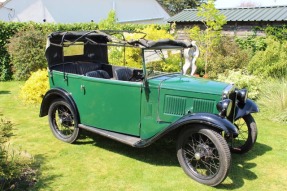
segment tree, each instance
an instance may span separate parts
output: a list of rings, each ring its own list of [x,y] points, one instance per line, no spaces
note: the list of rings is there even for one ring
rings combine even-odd
[[[202,32],[198,26],[193,27],[190,31],[190,35],[193,40],[196,40],[201,48],[201,53],[204,57],[205,63],[204,70],[206,75],[208,69],[208,65],[213,53],[215,53],[216,48],[220,42],[222,26],[227,23],[225,15],[221,14],[215,7],[214,2],[214,0],[208,0],[207,3],[203,3],[199,8],[198,6],[198,11],[197,16],[201,17],[205,28]]]
[[[42,32],[36,29],[36,27],[31,24],[28,29],[24,29],[24,28],[17,32],[14,36],[10,38],[10,42],[7,44],[7,48],[10,55],[14,71],[14,79],[19,80],[25,80],[29,78],[31,74],[30,73],[47,67],[45,55],[41,53],[45,52],[46,39]]]
[[[118,30],[120,26],[119,25],[117,22],[116,13],[115,11],[110,11],[107,18],[102,20],[98,23],[100,31],[101,30]]]
[[[168,12],[172,15],[176,14],[180,12],[184,9],[186,9],[195,8],[199,6],[203,3],[207,1],[205,0],[158,0],[158,1],[163,7],[167,9]]]

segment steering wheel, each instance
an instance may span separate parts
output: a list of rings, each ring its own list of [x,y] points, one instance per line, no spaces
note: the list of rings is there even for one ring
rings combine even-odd
[[[134,70],[133,71],[128,81],[133,81],[137,82],[142,81],[144,77],[143,76],[143,71],[141,70],[136,69]]]

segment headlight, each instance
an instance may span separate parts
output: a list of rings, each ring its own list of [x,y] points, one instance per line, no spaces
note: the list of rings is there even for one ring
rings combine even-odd
[[[237,98],[240,103],[244,103],[245,105],[248,95],[248,91],[245,89],[240,89],[242,90],[238,90],[237,93]]]
[[[231,112],[232,108],[232,100],[228,99],[225,99],[223,100],[219,102],[218,102],[216,106],[218,111],[219,111],[219,115],[223,117],[229,116]]]
[[[235,86],[233,84],[229,84],[223,91],[223,93],[222,98],[225,99],[229,98],[230,93],[234,92],[235,90]]]

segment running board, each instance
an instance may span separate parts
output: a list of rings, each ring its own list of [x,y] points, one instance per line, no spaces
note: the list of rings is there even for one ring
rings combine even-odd
[[[87,126],[82,124],[78,124],[79,128],[84,129],[91,132],[101,135],[106,137],[120,142],[131,146],[134,147],[139,147],[137,146],[142,140],[140,138],[128,135],[118,133],[105,130],[89,126]]]

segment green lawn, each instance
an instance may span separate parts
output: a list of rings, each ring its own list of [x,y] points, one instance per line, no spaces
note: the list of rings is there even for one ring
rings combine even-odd
[[[16,126],[15,135],[12,139],[13,146],[22,148],[34,156],[35,162],[39,167],[39,175],[37,184],[33,190],[72,191],[77,191],[81,190],[85,191],[118,190],[128,191],[155,190],[226,190],[269,190],[283,190],[287,188],[287,127],[282,124],[274,123],[263,118],[260,113],[254,116],[257,122],[259,133],[257,141],[254,148],[249,153],[242,155],[232,155],[232,163],[228,178],[222,184],[215,188],[202,185],[189,178],[182,170],[177,161],[175,147],[166,143],[162,142],[157,143],[147,148],[142,149],[138,149],[130,147],[96,135],[81,139],[78,143],[73,145],[62,142],[53,137],[48,125],[47,117],[39,118],[39,106],[26,106],[16,97],[22,82],[0,82],[0,114],[5,118],[12,121]]]

